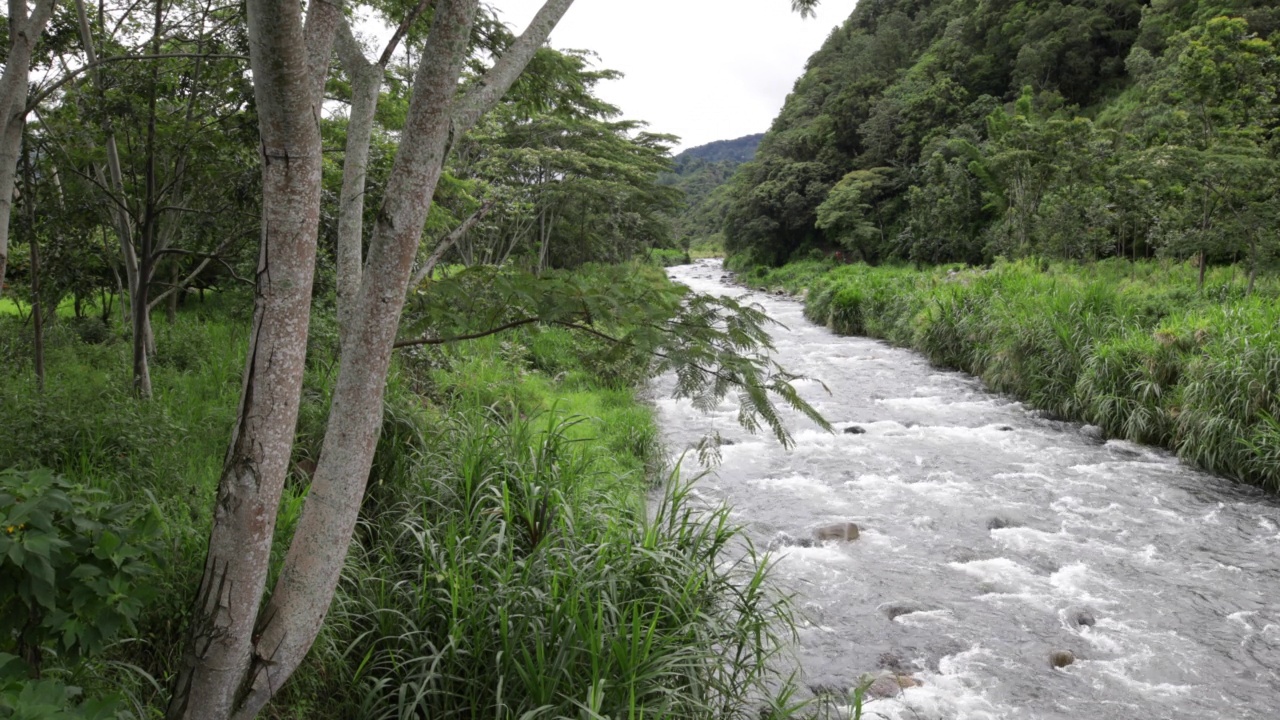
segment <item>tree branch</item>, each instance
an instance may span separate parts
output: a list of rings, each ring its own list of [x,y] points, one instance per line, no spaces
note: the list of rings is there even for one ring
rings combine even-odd
[[[377,63],[379,67],[385,69],[389,63],[392,56],[404,36],[412,25],[430,6],[434,4],[434,0],[420,0],[419,4],[404,18],[385,47]]]
[[[480,118],[497,104],[515,82],[559,21],[575,0],[547,0],[527,28],[470,90],[456,102],[452,118],[454,139],[460,137],[473,127]]]
[[[439,345],[462,341],[482,338],[522,326],[540,322],[541,318],[533,317],[509,322],[502,325],[479,332],[442,338],[436,337],[425,337],[409,340],[397,341],[393,347],[398,349],[403,347]]]
[[[496,198],[487,198],[478,209],[461,224],[442,239],[422,266],[410,281],[409,288],[411,289],[419,285],[426,277],[430,276],[435,267],[443,257],[459,240],[463,236],[491,211],[496,202]]]

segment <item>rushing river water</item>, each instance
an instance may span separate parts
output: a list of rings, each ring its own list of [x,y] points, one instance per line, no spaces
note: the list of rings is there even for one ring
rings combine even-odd
[[[1280,504],[1274,498],[1184,466],[1166,452],[1121,441],[1101,441],[1092,428],[1049,420],[963,374],[937,369],[913,352],[865,338],[841,337],[804,319],[797,301],[749,293],[781,325],[772,331],[782,365],[826,384],[802,382],[803,395],[838,427],[831,435],[795,414],[787,414],[797,445],[786,451],[771,436],[747,434],[735,424],[736,403],[727,401],[708,416],[682,401],[659,400],[660,420],[669,447],[679,452],[714,430],[734,442],[722,448],[722,463],[696,485],[699,494],[711,501],[725,501],[759,543],[805,537],[822,524],[852,520],[863,530],[856,542],[783,547],[774,577],[805,617],[796,653],[806,684],[849,687],[892,654],[924,685],[867,704],[865,717],[904,718],[1241,719],[1280,717]],[[718,262],[672,268],[672,277],[699,292],[739,296],[746,291],[724,284]],[[1061,669],[1050,668],[1049,654],[1061,650],[1074,652],[1076,663]],[[1082,612],[1097,622],[1079,625]],[[855,423],[863,434],[842,432]]]

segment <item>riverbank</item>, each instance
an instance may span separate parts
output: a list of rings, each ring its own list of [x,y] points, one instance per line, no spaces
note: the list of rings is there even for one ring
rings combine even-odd
[[[1007,393],[1062,418],[1098,425],[1107,436],[1166,447],[1197,467],[1280,492],[1280,283],[1273,277],[1261,278],[1252,294],[1246,294],[1246,276],[1233,268],[1211,269],[1202,290],[1197,288],[1195,269],[1175,263],[1110,261],[1084,265],[1030,262],[1000,263],[990,269],[874,267],[807,261],[776,268],[737,268],[739,280],[749,286],[804,294],[805,316],[842,334],[867,335],[920,351],[936,364],[981,377],[992,390]]]
[[[383,427],[357,534],[337,596],[313,652],[264,716],[273,718],[575,716],[585,707],[597,716],[756,717],[773,657],[790,627],[789,610],[769,591],[761,562],[736,562],[736,529],[724,510],[694,508],[683,485],[670,485],[653,410],[640,396],[650,359],[563,328],[531,326],[475,340],[399,351],[389,378]],[[181,656],[184,618],[203,563],[212,502],[240,389],[252,298],[231,293],[183,309],[174,325],[156,321],[155,400],[139,402],[129,394],[129,344],[122,331],[93,320],[56,322],[46,337],[47,389],[38,393],[30,376],[30,330],[16,318],[1,318],[0,468],[20,471],[50,469],[68,479],[76,493],[98,490],[102,501],[135,513],[148,508],[159,525],[145,600],[106,643],[81,656],[45,651],[42,669],[47,694],[81,686],[84,695],[61,700],[70,709],[88,697],[139,717],[156,717]],[[312,316],[306,380],[291,473],[278,522],[275,555],[281,557],[301,510],[324,431],[337,354],[336,323],[322,306]],[[20,696],[32,686],[19,665],[0,663],[0,707],[33,710]],[[657,268],[635,267],[658,283],[668,282]]]

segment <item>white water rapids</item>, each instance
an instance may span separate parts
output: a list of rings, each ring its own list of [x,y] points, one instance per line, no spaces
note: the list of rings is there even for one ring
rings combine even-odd
[[[772,332],[782,366],[823,382],[800,382],[804,397],[838,428],[830,435],[794,413],[786,414],[797,445],[786,451],[771,436],[746,434],[736,423],[737,404],[732,397],[707,416],[683,401],[657,400],[665,441],[677,455],[713,431],[734,442],[722,447],[722,462],[695,486],[708,501],[725,501],[760,545],[785,535],[802,538],[826,523],[853,521],[863,529],[858,541],[781,548],[774,580],[795,599],[804,620],[796,655],[806,684],[849,688],[890,654],[924,684],[867,704],[863,717],[921,720],[967,718],[1248,720],[1280,717],[1280,500],[1187,467],[1166,452],[1120,441],[1103,441],[1088,427],[1049,420],[961,373],[939,370],[915,353],[866,338],[840,337],[803,319],[799,301],[748,293],[779,325]],[[747,291],[724,284],[718,261],[673,268],[672,277],[699,292],[739,296]],[[1078,660],[1064,669],[1050,668],[1049,653],[1070,650]],[[656,396],[669,396],[671,379],[659,379]],[[886,606],[919,610],[891,618]],[[1076,623],[1082,611],[1097,619],[1092,626]],[[862,435],[842,432],[850,424],[866,429]]]

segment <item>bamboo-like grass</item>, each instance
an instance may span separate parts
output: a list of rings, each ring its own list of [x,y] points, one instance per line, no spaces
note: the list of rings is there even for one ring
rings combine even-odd
[[[517,412],[450,419],[442,447],[425,458],[412,490],[397,505],[364,521],[362,551],[352,559],[335,607],[327,651],[342,659],[326,665],[354,668],[349,684],[350,714],[364,718],[556,718],[753,718],[780,682],[773,661],[792,627],[787,603],[766,583],[767,562],[742,540],[724,508],[700,508],[677,475],[665,486],[651,511],[617,492],[602,492],[592,451],[574,434],[589,421],[550,411],[524,418]]]

